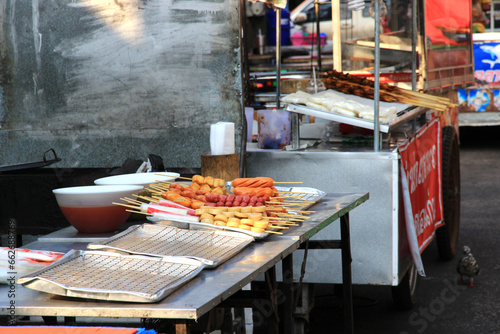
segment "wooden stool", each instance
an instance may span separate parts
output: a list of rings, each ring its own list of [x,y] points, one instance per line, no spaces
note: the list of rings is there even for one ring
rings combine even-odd
[[[226,155],[211,155],[210,153],[206,153],[201,155],[201,176],[210,176],[228,181],[233,180],[239,177],[239,156],[237,153]]]

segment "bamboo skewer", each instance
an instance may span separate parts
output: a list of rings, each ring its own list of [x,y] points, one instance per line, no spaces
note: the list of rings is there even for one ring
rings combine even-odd
[[[310,219],[311,217],[301,215],[297,215],[284,213],[277,213],[278,216],[290,217],[291,219],[291,217],[296,218],[306,219]]]
[[[444,111],[451,107],[456,106],[449,99],[442,97],[437,97],[433,95],[408,90],[397,87],[387,87],[383,86],[380,90],[381,97],[385,95],[388,99],[381,98],[385,100],[395,102],[395,101],[433,109],[440,111]],[[358,82],[354,79],[349,79],[349,76],[343,76],[343,74],[335,74],[324,79],[327,88],[339,89],[344,86],[353,88],[357,91],[363,91],[369,96],[374,94],[374,89],[373,84],[367,84]],[[352,93],[356,94],[354,91]]]
[[[306,214],[309,214],[317,212],[315,211],[311,211],[295,210],[288,210],[291,212]]]
[[[285,229],[289,229],[289,227],[283,226],[276,226],[271,224],[267,226],[269,227],[267,228],[271,227],[269,228]]]
[[[405,90],[400,93],[403,95],[410,95],[418,98],[424,96],[425,96],[425,98],[429,100],[433,100],[444,104],[450,103],[450,100],[447,98],[433,95],[409,90]]]
[[[158,203],[159,202],[155,199],[151,197],[138,195],[133,194],[133,196],[137,197],[138,198],[146,200],[146,201]]]
[[[264,231],[268,233],[278,234],[282,234],[284,233],[270,230],[266,230]]]
[[[170,185],[167,185],[163,184],[160,182],[161,183],[157,183],[153,188],[160,189],[164,191],[168,191],[170,187]],[[152,186],[151,184],[150,186]]]
[[[162,192],[166,190],[161,186],[157,184],[150,184],[150,186],[151,188]]]
[[[282,198],[290,198],[295,199],[301,201],[308,201],[308,200],[303,198],[299,196],[288,196],[284,195],[286,196],[282,196]],[[276,197],[272,197],[270,198],[274,198]]]
[[[285,200],[282,202],[280,203],[293,203],[308,204],[315,203],[314,201],[304,200]]]
[[[120,203],[112,202],[112,204],[117,205],[123,206],[128,208],[137,209],[143,211],[145,211],[145,209],[143,209],[137,206],[127,205],[129,204]]]
[[[282,226],[280,225],[291,226],[300,226],[299,224],[291,223],[277,222],[273,222],[269,224],[272,225],[277,225]]]
[[[137,211],[128,209],[125,210],[128,212],[142,214],[150,216],[152,216],[152,214],[145,212],[141,211]]]
[[[302,205],[298,203],[292,203],[276,202],[266,202],[266,204],[282,204],[283,206],[292,207],[301,207]]]
[[[274,181],[274,184],[303,184],[303,182],[297,181],[299,182],[289,181],[291,182],[285,181]]]
[[[183,177],[179,176],[178,176],[175,178],[182,179],[192,181],[192,178]]]
[[[129,203],[139,205],[143,204],[145,203],[137,200],[136,200],[128,198],[119,198],[122,200]]]
[[[160,194],[160,196],[162,192],[160,192],[156,190],[148,188],[144,188],[154,194]]]

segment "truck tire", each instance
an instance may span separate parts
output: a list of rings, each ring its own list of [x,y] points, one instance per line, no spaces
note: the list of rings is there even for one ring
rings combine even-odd
[[[436,238],[438,253],[441,260],[448,261],[452,259],[456,256],[459,235],[460,219],[460,176],[459,141],[455,128],[451,126],[447,126],[442,128],[442,182],[443,204],[443,216],[444,224],[436,230]]]
[[[416,268],[414,264],[412,263],[411,267],[404,276],[398,286],[391,287],[393,300],[397,308],[402,311],[406,310],[410,310],[415,304],[417,295],[418,279],[418,273]]]

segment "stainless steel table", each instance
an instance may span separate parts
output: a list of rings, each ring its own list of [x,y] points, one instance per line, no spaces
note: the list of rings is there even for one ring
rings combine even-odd
[[[283,260],[283,272],[293,270],[291,259],[293,252],[306,243],[316,233],[339,218],[341,225],[341,241],[336,246],[342,248],[345,308],[345,331],[352,333],[352,293],[350,263],[349,222],[349,212],[370,198],[367,192],[363,194],[329,194],[319,203],[310,209],[316,211],[298,227],[291,228],[282,235],[272,235],[265,239],[255,242],[215,269],[204,270],[196,277],[164,299],[156,303],[125,303],[75,299],[39,292],[16,285],[14,298],[9,297],[9,287],[4,285],[0,286],[0,315],[10,315],[14,304],[14,315],[19,316],[108,317],[175,319],[177,332],[187,332],[189,327],[186,321],[196,320],[226,300]],[[87,244],[82,238],[60,239],[60,234],[52,242],[48,236],[25,246],[25,248],[66,252],[71,249],[85,249]],[[285,312],[284,324],[286,333],[293,333],[293,317],[291,308],[293,299],[293,275],[283,275],[286,299],[283,305]]]

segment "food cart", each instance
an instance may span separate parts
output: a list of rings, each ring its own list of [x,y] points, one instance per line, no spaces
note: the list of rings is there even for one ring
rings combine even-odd
[[[399,307],[407,309],[413,306],[418,276],[414,263],[420,258],[411,255],[407,233],[405,200],[404,181],[409,174],[400,169],[408,164],[402,158],[405,145],[419,137],[422,130],[438,120],[440,132],[433,140],[438,147],[442,140],[442,152],[438,155],[442,165],[436,179],[442,189],[442,203],[437,203],[443,210],[442,223],[423,245],[419,245],[420,252],[435,238],[441,259],[450,260],[455,255],[459,232],[460,194],[457,89],[466,87],[473,82],[473,57],[470,13],[471,7],[470,1],[428,1],[385,2],[384,16],[386,29],[382,31],[376,28],[374,38],[341,42],[333,38],[334,50],[333,54],[335,70],[351,73],[351,79],[362,77],[374,79],[372,98],[345,94],[344,98],[372,106],[376,114],[392,104],[383,105],[381,88],[385,83],[438,97],[445,97],[452,103],[440,111],[431,105],[420,105],[420,99],[412,101],[398,100],[408,105],[397,111],[397,117],[388,122],[370,121],[323,110],[302,104],[284,104],[292,119],[292,140],[287,150],[262,149],[254,144],[248,144],[246,155],[247,172],[249,176],[265,175],[292,180],[304,180],[309,185],[330,191],[369,191],[371,198],[370,203],[352,215],[361,223],[353,226],[352,237],[353,284],[391,286],[395,302]],[[323,266],[323,260],[337,256],[324,250],[310,252],[304,282],[335,284],[341,282],[335,266]],[[318,234],[317,239],[328,240],[338,235],[338,229],[332,228]],[[339,10],[333,5],[333,22]],[[307,123],[307,117],[315,117],[316,123]],[[401,5],[405,15],[397,15]],[[316,143],[309,146],[308,139]],[[300,260],[296,259],[296,266],[300,266]]]

